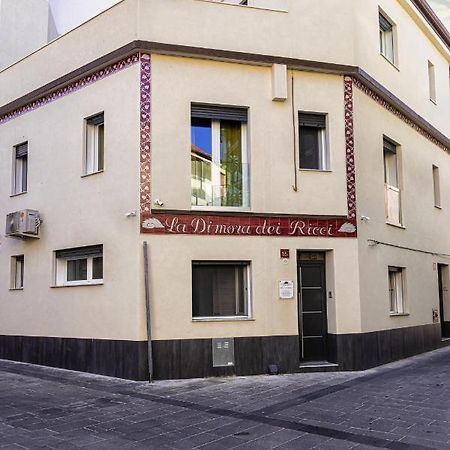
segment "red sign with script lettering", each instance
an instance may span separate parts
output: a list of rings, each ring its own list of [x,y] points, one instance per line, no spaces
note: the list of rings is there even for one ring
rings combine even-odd
[[[356,225],[353,220],[343,219],[326,219],[283,217],[245,216],[215,216],[184,214],[175,215],[162,213],[160,214],[142,215],[141,232],[159,234],[184,234],[230,236],[247,236],[322,237],[356,237]]]

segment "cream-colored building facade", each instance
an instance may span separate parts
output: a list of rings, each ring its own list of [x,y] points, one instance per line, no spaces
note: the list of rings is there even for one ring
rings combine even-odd
[[[450,186],[446,175],[450,170],[450,36],[424,0],[381,0],[359,1],[257,0],[247,2],[202,0],[126,0],[0,72],[0,216],[24,210],[39,211],[35,234],[15,232],[11,217],[0,236],[0,357],[133,379],[177,378],[325,369],[360,370],[443,346],[450,335],[449,263],[450,259]]]

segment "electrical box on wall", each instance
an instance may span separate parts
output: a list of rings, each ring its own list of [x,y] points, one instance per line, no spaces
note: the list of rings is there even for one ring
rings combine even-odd
[[[234,357],[234,338],[212,338],[212,345],[213,367],[227,367],[234,366],[235,362]]]

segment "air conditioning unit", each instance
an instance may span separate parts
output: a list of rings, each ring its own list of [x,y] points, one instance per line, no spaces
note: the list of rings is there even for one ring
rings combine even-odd
[[[6,220],[6,235],[11,237],[32,238],[39,238],[39,229],[41,222],[39,211],[26,209],[7,214]]]

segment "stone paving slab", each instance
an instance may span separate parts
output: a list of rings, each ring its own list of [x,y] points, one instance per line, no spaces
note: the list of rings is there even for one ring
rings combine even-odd
[[[450,348],[446,348],[364,372],[338,372],[191,380],[161,381],[150,384],[0,360],[0,449],[86,449],[90,450],[139,449],[178,450],[197,449],[285,449],[361,450],[379,448],[398,450],[450,449]]]

